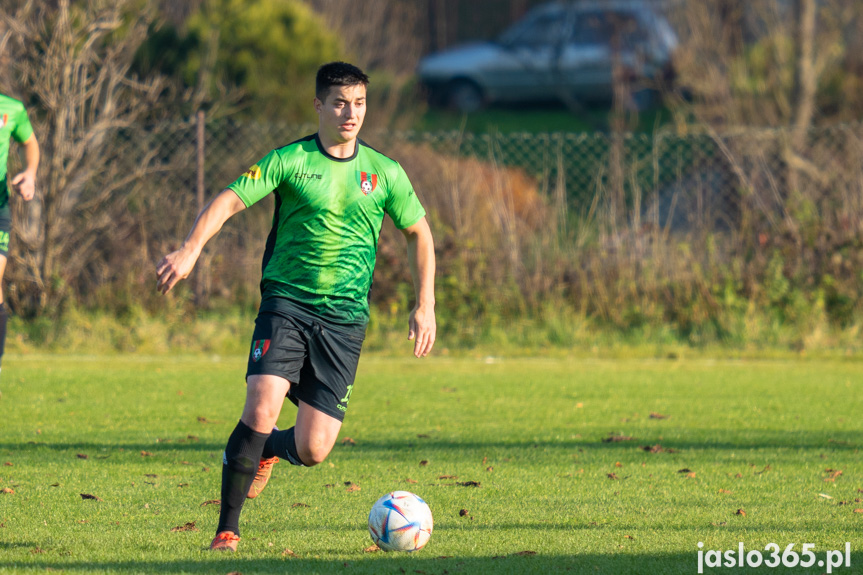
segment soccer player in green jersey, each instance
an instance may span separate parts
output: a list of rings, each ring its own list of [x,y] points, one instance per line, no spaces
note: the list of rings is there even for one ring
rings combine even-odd
[[[2,282],[6,267],[11,233],[11,215],[9,206],[10,188],[17,190],[25,202],[31,200],[35,193],[35,181],[39,158],[39,146],[23,104],[19,101],[4,95],[0,94],[0,362],[5,349],[7,318],[7,312],[2,290]],[[25,170],[8,181],[7,174],[7,164],[10,138],[24,146],[25,156]]]
[[[210,549],[235,551],[239,540],[239,515],[245,499],[257,497],[269,479],[273,464],[280,458],[300,467],[321,464],[333,447],[350,400],[369,312],[368,299],[383,216],[387,213],[405,236],[417,303],[409,314],[409,339],[414,340],[413,354],[418,358],[428,355],[435,341],[434,286],[435,260],[432,236],[422,207],[401,165],[357,139],[365,117],[368,77],[358,68],[340,61],[323,65],[317,73],[314,105],[320,120],[318,132],[270,152],[212,200],[199,215],[181,248],[163,258],[157,266],[157,288],[164,294],[189,275],[205,243],[218,232],[227,219],[271,193],[275,194],[275,213],[262,262],[262,300],[254,329],[246,373],[247,391],[242,417],[228,440],[223,459],[220,520]],[[298,406],[295,426],[284,431],[274,428],[286,397]]]

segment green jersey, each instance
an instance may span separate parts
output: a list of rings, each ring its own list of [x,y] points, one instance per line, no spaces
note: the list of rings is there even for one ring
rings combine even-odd
[[[292,309],[347,326],[366,325],[369,316],[368,300],[375,263],[377,246],[384,215],[388,214],[400,230],[417,223],[425,214],[402,166],[358,140],[353,157],[341,159],[327,154],[316,134],[272,151],[229,186],[248,207],[273,192],[275,196],[275,212],[262,263],[262,310]]]
[[[7,183],[7,164],[10,138],[14,138],[17,142],[22,143],[29,139],[33,132],[23,104],[19,101],[4,95],[0,94],[0,210],[8,206],[9,194]]]

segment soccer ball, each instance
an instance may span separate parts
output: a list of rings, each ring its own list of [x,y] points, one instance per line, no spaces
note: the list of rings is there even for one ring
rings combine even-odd
[[[394,491],[383,496],[373,505],[369,515],[368,524],[371,537],[375,544],[384,551],[416,551],[424,547],[430,538],[433,527],[433,519],[429,506],[419,497],[412,493],[405,491]]]

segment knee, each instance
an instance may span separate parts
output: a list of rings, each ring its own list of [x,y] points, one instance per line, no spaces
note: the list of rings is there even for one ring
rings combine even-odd
[[[312,441],[307,444],[301,445],[297,445],[298,454],[305,465],[309,467],[317,465],[323,462],[326,458],[331,450],[331,446],[326,445],[321,442]]]
[[[278,418],[279,414],[279,410],[275,409],[271,406],[266,404],[259,404],[246,409],[242,418],[244,423],[254,430],[260,433],[267,433],[271,430]]]

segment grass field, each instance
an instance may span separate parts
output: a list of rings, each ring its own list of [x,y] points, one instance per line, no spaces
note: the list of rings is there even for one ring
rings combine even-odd
[[[834,568],[833,573],[863,573],[863,468],[863,387],[860,363],[811,360],[772,361],[520,359],[363,359],[345,426],[329,461],[308,470],[279,463],[267,491],[243,510],[241,551],[235,555],[206,552],[218,515],[217,505],[204,503],[219,497],[220,454],[242,406],[244,358],[14,357],[5,358],[0,390],[0,573],[417,573],[696,573],[698,541],[707,549],[763,549],[766,544],[814,544],[817,558],[851,543],[851,567]],[[366,526],[367,511],[378,497],[391,489],[413,490],[429,502],[436,520],[430,545],[414,555],[363,552],[371,543]],[[824,568],[760,569],[763,573],[824,573]],[[295,411],[287,406],[280,423],[289,426]],[[749,573],[754,570],[721,568],[704,572]]]

